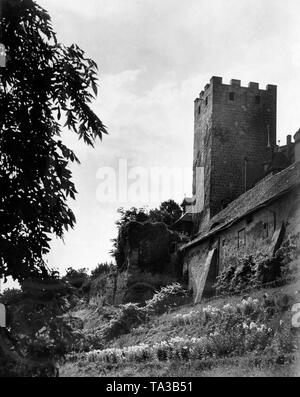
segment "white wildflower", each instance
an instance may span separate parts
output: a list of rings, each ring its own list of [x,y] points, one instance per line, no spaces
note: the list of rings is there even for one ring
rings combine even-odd
[[[257,327],[256,323],[252,322],[250,324],[250,328],[249,326],[250,330],[254,329],[258,328]]]
[[[247,329],[250,327],[245,323],[243,323],[243,329]]]

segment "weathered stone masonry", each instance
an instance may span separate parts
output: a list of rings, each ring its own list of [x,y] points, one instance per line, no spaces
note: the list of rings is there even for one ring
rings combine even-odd
[[[248,87],[241,87],[240,80],[231,80],[229,85],[223,84],[221,77],[213,77],[194,102],[194,152],[193,175],[193,198],[184,200],[189,204],[186,212],[178,223],[179,228],[189,222],[193,222],[193,236],[191,242],[182,247],[184,259],[183,271],[189,281],[189,287],[193,290],[195,301],[200,301],[203,295],[212,295],[217,276],[228,262],[246,254],[254,256],[257,252],[273,255],[283,240],[300,232],[300,129],[294,137],[296,143],[292,143],[290,134],[284,147],[278,147],[276,143],[276,113],[277,87],[269,84],[265,90],[260,89],[258,83],[249,83]],[[199,167],[205,170],[199,173]]]
[[[204,288],[203,295],[205,297],[211,296],[215,292],[213,286],[215,284],[217,275],[233,260],[247,255],[251,255],[255,257],[258,253],[266,254],[271,256],[281,243],[283,238],[287,239],[296,235],[300,232],[300,186],[287,192],[280,197],[275,197],[271,202],[260,208],[242,216],[234,222],[223,226],[220,231],[205,235],[197,241],[193,242],[186,247],[185,260],[185,269],[188,273],[189,287],[193,292],[196,300],[199,288]],[[205,266],[208,254],[214,249],[216,250],[216,256],[214,261],[210,265],[209,272],[206,280],[203,281],[204,285],[201,285],[201,276],[205,270]],[[298,163],[299,175],[300,179],[300,168]],[[201,301],[202,294],[199,298]]]
[[[258,83],[249,83],[248,87],[241,87],[240,80],[232,80],[230,85],[222,84],[222,79],[214,76],[195,101],[194,163],[193,194],[197,196],[197,213],[201,215],[201,219],[207,220],[212,217],[225,206],[247,190],[253,187],[255,182],[262,177],[264,170],[264,163],[270,150],[276,146],[276,110],[277,88],[273,85],[268,85],[266,90],[259,89]],[[197,167],[204,167],[204,196],[203,209],[199,203],[199,197],[203,188],[200,181],[197,181]]]

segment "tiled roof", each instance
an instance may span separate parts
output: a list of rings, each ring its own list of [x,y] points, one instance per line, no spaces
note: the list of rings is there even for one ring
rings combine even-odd
[[[197,236],[189,243],[182,248],[186,248],[204,239],[229,226],[245,216],[253,212],[267,203],[274,200],[278,197],[300,184],[300,160],[282,171],[272,176],[266,178],[260,182],[250,190],[246,192],[228,205],[228,206],[212,218],[209,223],[204,226],[199,232]]]

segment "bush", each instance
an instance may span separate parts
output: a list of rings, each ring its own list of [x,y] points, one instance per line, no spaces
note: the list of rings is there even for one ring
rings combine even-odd
[[[71,286],[77,289],[79,289],[83,287],[83,286],[87,281],[89,277],[88,274],[88,270],[85,268],[79,269],[77,270],[70,267],[69,269],[68,267],[66,274],[62,279],[63,280],[69,282]]]
[[[5,305],[10,305],[18,303],[22,298],[22,291],[19,289],[13,288],[11,289],[5,289],[3,293],[1,294],[0,295],[0,302],[4,304]]]
[[[233,263],[231,263],[224,267],[224,268],[220,275],[217,278],[217,282],[215,286],[217,294],[218,295],[229,294],[227,293],[233,292],[235,292],[230,289],[230,285],[235,273],[237,265]]]
[[[91,279],[94,279],[104,274],[105,274],[116,271],[116,267],[113,263],[109,263],[105,262],[106,263],[101,263],[96,266],[96,268],[91,271]]]
[[[282,262],[281,258],[277,255],[271,257],[263,257],[257,260],[256,271],[253,279],[252,280],[252,284],[259,286],[269,283],[271,283],[281,278],[281,270]]]
[[[146,303],[145,309],[148,314],[161,314],[173,308],[188,302],[189,298],[188,293],[179,283],[174,283],[172,284],[161,288],[161,290],[155,293],[152,299],[148,300]]]
[[[85,352],[96,349],[103,349],[105,344],[105,340],[104,331],[105,327],[97,327],[99,328],[87,329],[80,330],[75,334],[76,342],[74,345],[72,351],[81,352]]]
[[[230,260],[228,264],[217,278],[217,282],[215,286],[218,295],[236,294],[250,288],[262,286],[278,282],[283,283],[288,282],[291,277],[293,277],[294,271],[292,266],[298,254],[297,251],[297,245],[295,241],[299,236],[295,236],[284,242],[279,250],[272,256],[259,254],[254,258],[250,256]]]
[[[103,341],[112,339],[124,334],[128,333],[134,328],[139,326],[148,320],[153,314],[160,314],[186,302],[188,298],[187,292],[177,283],[164,287],[158,292],[156,293],[152,299],[147,301],[145,306],[141,307],[136,303],[128,303],[120,306],[118,311],[109,322],[109,323],[93,331],[97,333],[95,337],[89,334],[89,332],[84,332],[83,338],[88,338],[87,342],[81,342],[81,343],[85,350],[87,346],[94,347],[103,343]]]
[[[104,332],[104,337],[107,339],[111,339],[130,332],[131,329],[139,325],[145,321],[146,317],[146,313],[145,308],[141,308],[138,304],[134,303],[129,303],[121,306],[120,305],[120,309],[117,315],[112,319],[107,327]]]
[[[29,279],[21,284],[22,290],[6,290],[2,295],[0,299],[6,306],[7,310],[7,329],[9,330],[7,340],[10,340],[11,349],[15,350],[16,352],[25,363],[24,368],[26,369],[27,363],[35,368],[32,372],[41,371],[49,371],[49,368],[55,368],[55,361],[62,357],[71,350],[73,338],[71,327],[65,314],[69,307],[69,298],[72,290],[68,284],[59,279],[53,277],[42,281],[34,279]],[[18,370],[21,376],[23,370]]]

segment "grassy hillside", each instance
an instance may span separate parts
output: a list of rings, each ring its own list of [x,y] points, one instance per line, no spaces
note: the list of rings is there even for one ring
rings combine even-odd
[[[72,315],[82,319],[84,324],[84,332],[89,335],[93,335],[94,339],[88,348],[70,354],[65,362],[61,364],[60,371],[61,376],[175,376],[299,376],[298,355],[296,351],[299,337],[296,330],[291,328],[291,308],[294,303],[300,302],[300,282],[295,282],[280,288],[258,290],[244,296],[237,296],[207,301],[197,305],[185,304],[160,315],[152,311],[149,315],[140,316],[147,310],[132,306],[126,308],[126,317],[132,324],[132,328],[124,323],[124,316],[116,315],[117,308],[106,307],[105,310],[86,306],[72,313]],[[118,331],[115,337],[112,333],[105,333],[106,326],[112,328]],[[98,316],[102,310],[102,316]],[[120,327],[116,328],[117,323]]]

